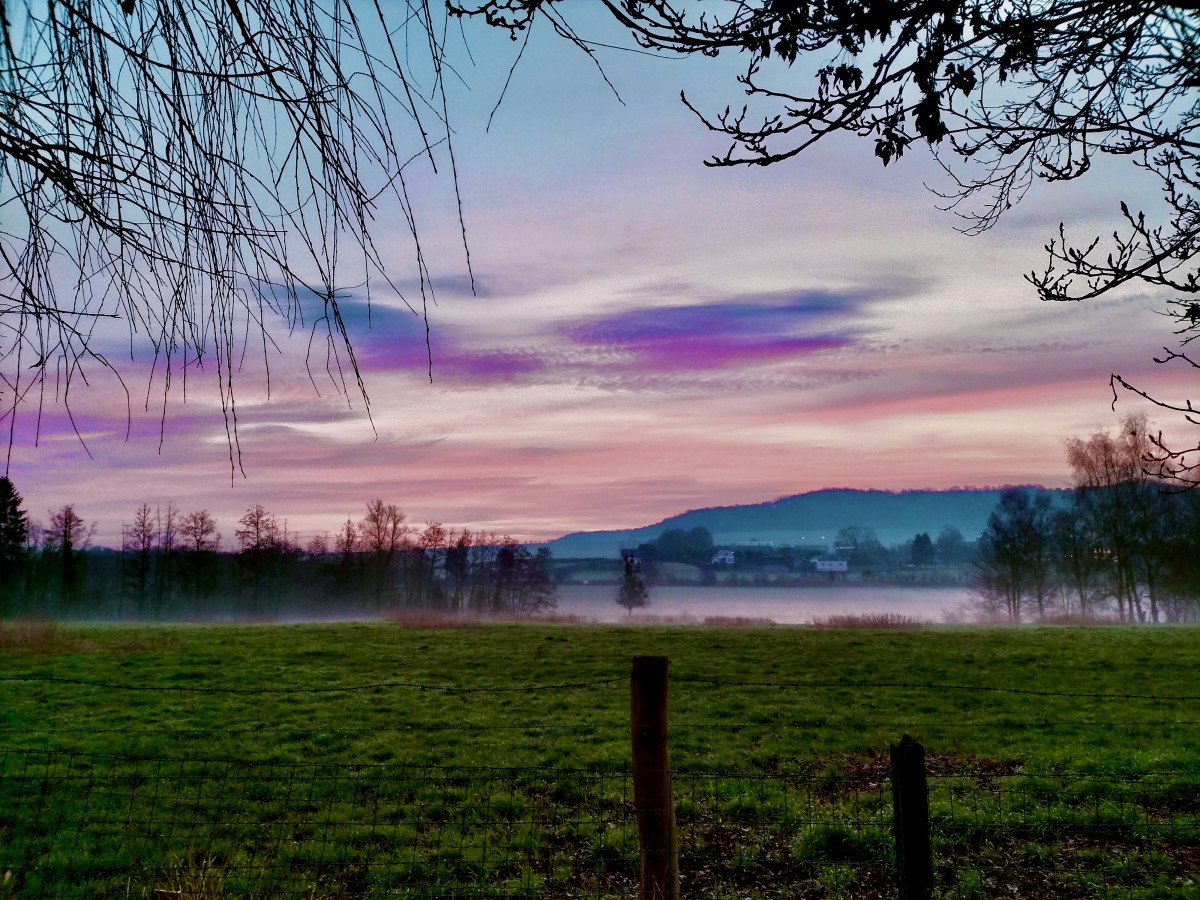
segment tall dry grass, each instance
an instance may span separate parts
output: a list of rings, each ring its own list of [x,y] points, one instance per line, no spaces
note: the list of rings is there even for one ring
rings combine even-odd
[[[70,637],[60,625],[52,620],[39,618],[0,620],[0,649],[16,653],[50,653],[78,649],[80,645],[78,641]]]
[[[811,621],[811,626],[817,628],[840,629],[894,630],[921,628],[929,623],[920,619],[895,613],[873,613],[869,614],[853,614],[833,615],[825,617],[814,617]]]
[[[701,618],[686,614],[666,615],[644,614],[635,614],[620,619],[616,624],[687,626],[697,626],[721,628],[751,628],[776,626],[777,624],[772,618],[760,617],[715,615]]]
[[[734,616],[720,616],[708,616],[703,619],[703,624],[708,627],[733,628],[747,628],[775,626],[777,624],[773,619],[762,617]]]
[[[165,627],[157,626],[132,626],[122,625],[109,631],[103,630],[104,626],[88,626],[85,633],[70,629],[55,621],[44,617],[0,619],[0,653],[37,655],[42,654],[75,653],[140,654],[174,649],[180,646],[180,637]]]
[[[482,616],[472,613],[453,613],[431,610],[396,610],[387,616],[387,620],[404,628],[421,629],[465,629],[478,627],[487,623],[506,622],[520,622],[542,624],[579,624],[589,622],[587,618],[575,615],[548,612],[525,616],[511,615],[492,615]]]
[[[431,610],[406,609],[394,611],[388,615],[388,621],[405,628],[416,629],[465,629],[478,627],[481,623],[480,619],[470,615],[449,613]]]

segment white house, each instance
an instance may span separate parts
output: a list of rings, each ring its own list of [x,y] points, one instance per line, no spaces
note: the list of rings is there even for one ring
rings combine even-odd
[[[721,549],[714,554],[711,560],[711,565],[733,565],[735,561],[735,556],[734,551],[727,549]]]
[[[844,559],[825,559],[819,558],[815,560],[815,567],[817,572],[844,573],[848,572],[848,560]]]

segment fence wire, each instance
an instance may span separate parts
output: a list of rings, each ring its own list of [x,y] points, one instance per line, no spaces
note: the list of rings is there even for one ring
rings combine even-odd
[[[616,898],[638,893],[639,846],[629,773],[573,770],[245,762],[237,760],[143,758],[33,750],[7,750],[0,757],[0,897],[27,898],[177,897],[368,898]],[[676,773],[677,823],[684,891],[691,896],[827,896],[840,885],[869,884],[880,890],[890,884],[887,786],[869,780]]]
[[[944,897],[1110,897],[1117,898],[1192,897],[1200,895],[1195,878],[1200,874],[1200,775],[1172,772],[1131,774],[1111,773],[984,773],[969,775],[940,775],[929,778],[930,820],[936,875]]]
[[[344,898],[613,900],[638,896],[640,859],[632,777],[626,770],[421,765],[386,762],[357,764],[205,758],[189,752],[196,734],[259,732],[296,727],[261,723],[223,728],[0,727],[1,740],[44,744],[57,734],[178,735],[178,754],[156,756],[0,747],[0,899],[89,898],[340,900]],[[935,896],[941,900],[997,898],[1200,898],[1200,771],[1029,773],[1021,762],[935,754],[926,757]],[[674,771],[672,777],[683,897],[722,900],[895,897],[900,889],[893,829],[892,783],[884,746],[877,755],[805,761],[783,755],[760,771]],[[754,722],[703,716],[672,725],[699,749],[708,733],[843,729],[863,733],[936,732],[967,729],[1119,729],[1192,726],[1190,697],[1024,691],[1084,701],[1076,719],[875,723],[777,716]],[[582,721],[511,724],[411,723],[377,730],[455,731],[459,745],[504,746],[496,735],[513,730],[573,730],[580,740],[626,738],[627,721]],[[1188,704],[1132,726],[1103,711],[1130,698]],[[573,684],[450,690],[494,694],[609,685],[628,679],[601,679]],[[750,683],[682,677],[697,689]],[[927,689],[946,685],[840,684],[836,687]],[[105,689],[113,685],[38,676],[78,686]],[[821,688],[829,685],[757,682],[779,688]],[[329,689],[340,692],[376,689],[378,683]],[[390,681],[386,686],[437,690],[432,686]],[[268,692],[298,693],[305,689],[280,686]]]
[[[626,898],[638,895],[639,846],[629,773],[564,769],[310,764],[211,759],[130,758],[117,755],[20,749],[0,752],[0,897],[8,898],[414,898]],[[978,767],[970,772],[939,771],[929,777],[930,828],[939,898],[1081,897],[1194,897],[1200,864],[1200,774],[1030,773]],[[881,761],[852,771],[832,769],[814,775],[674,772],[673,777],[683,894],[690,897],[871,898],[896,896],[891,787],[886,767]]]

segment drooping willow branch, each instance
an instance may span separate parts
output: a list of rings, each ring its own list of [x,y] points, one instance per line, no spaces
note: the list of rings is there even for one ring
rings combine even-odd
[[[310,341],[324,344],[327,375],[346,393],[358,392],[370,416],[370,403],[337,294],[346,265],[353,265],[357,280],[389,277],[372,235],[373,218],[385,204],[399,209],[412,239],[418,295],[405,300],[420,315],[431,291],[405,171],[416,165],[434,173],[450,134],[440,68],[446,32],[426,2],[370,7],[334,0],[0,0],[0,415],[11,455],[18,414],[59,400],[71,414],[72,388],[99,367],[124,380],[104,348],[112,346],[111,319],[126,324],[131,350],[144,343],[163,391],[162,418],[171,384],[203,369],[216,379],[225,418],[231,466],[240,468],[236,376],[248,352],[262,354],[268,373],[273,327],[309,327]]]

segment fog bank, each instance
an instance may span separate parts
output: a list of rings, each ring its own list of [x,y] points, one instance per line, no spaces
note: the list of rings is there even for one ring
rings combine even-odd
[[[778,624],[807,624],[830,616],[892,614],[934,622],[961,619],[963,610],[971,604],[968,592],[964,587],[836,586],[825,587],[783,588],[757,587],[651,586],[649,607],[635,611],[635,615],[690,618],[698,620],[719,616],[769,619]],[[617,602],[617,585],[564,585],[559,588],[557,613],[612,623],[628,620],[629,616]]]

